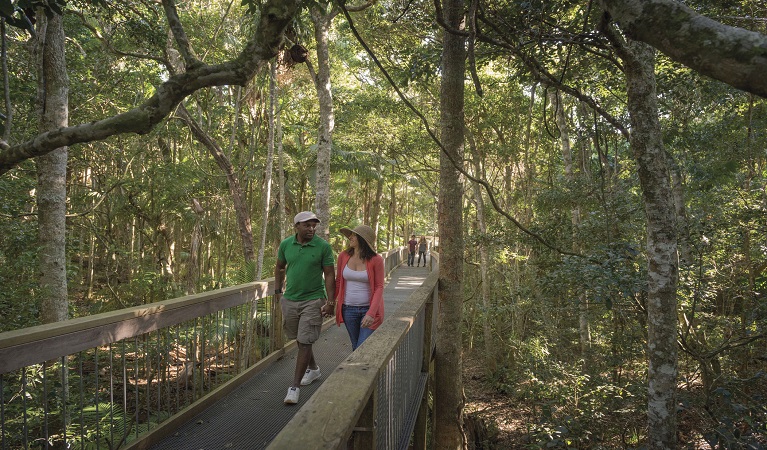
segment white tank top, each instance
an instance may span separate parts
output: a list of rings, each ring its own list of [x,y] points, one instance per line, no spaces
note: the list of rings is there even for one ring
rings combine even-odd
[[[347,264],[344,268],[342,276],[346,282],[344,304],[352,306],[369,306],[370,302],[370,292],[368,275],[366,270],[358,271],[350,269]]]

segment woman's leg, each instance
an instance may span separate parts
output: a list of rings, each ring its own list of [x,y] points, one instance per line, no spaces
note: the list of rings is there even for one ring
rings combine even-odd
[[[352,344],[353,352],[358,347],[360,338],[361,328],[360,324],[367,310],[367,307],[359,307],[343,305],[342,315]]]
[[[357,347],[358,347],[372,334],[374,330],[369,328],[363,327],[362,326],[359,330],[359,335],[357,343]]]

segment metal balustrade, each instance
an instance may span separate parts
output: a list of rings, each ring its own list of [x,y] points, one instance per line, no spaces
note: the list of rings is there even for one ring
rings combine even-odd
[[[273,344],[271,338],[272,297],[264,295],[270,288],[270,282],[258,282],[133,308],[0,334],[0,404],[2,449],[53,448],[115,448],[132,441],[235,377],[244,373],[271,352]]]
[[[281,320],[279,308],[273,304],[273,279],[256,282],[122,310],[8,332],[0,334],[0,449],[52,448],[114,449],[126,446],[134,447],[153,430],[179,423],[228,393],[283,354],[290,345],[284,347],[280,328],[273,326]],[[405,249],[395,249],[384,254],[386,274],[402,262]]]

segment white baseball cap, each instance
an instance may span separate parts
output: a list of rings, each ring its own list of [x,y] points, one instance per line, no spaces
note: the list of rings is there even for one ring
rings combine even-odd
[[[295,216],[293,221],[294,225],[303,222],[314,220],[318,222],[320,222],[320,221],[317,216],[313,212],[309,211],[303,211],[301,212],[300,212]]]

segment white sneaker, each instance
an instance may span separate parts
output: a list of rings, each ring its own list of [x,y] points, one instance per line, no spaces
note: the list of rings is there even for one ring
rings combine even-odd
[[[300,392],[300,388],[292,387],[290,387],[287,392],[287,394],[284,400],[285,405],[286,404],[294,404],[298,403],[299,396]]]
[[[305,386],[311,384],[315,380],[320,378],[321,374],[320,368],[318,366],[317,369],[307,369],[301,381],[301,385]]]

